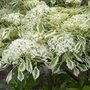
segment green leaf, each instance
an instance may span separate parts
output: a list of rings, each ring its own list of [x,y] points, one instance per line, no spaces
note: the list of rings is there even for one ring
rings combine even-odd
[[[3,39],[7,39],[9,36],[9,31],[8,30],[4,30],[2,35]]]
[[[51,61],[50,65],[50,69],[54,69],[57,64],[59,60],[59,57],[58,56],[56,57]]]
[[[7,82],[8,84],[12,78],[12,69],[7,76],[6,80]]]
[[[72,70],[74,67],[74,62],[68,58],[66,61],[68,68]]]
[[[53,69],[52,70],[53,73],[57,73],[58,74],[62,73],[60,70],[60,65],[55,65],[57,66]]]
[[[47,38],[57,33],[55,32],[57,31],[51,31],[53,30],[49,31],[46,33],[45,38]]]
[[[0,60],[0,70],[2,67],[1,61]]]
[[[25,69],[25,63],[23,59],[22,64],[21,62],[18,69],[20,70],[18,71],[24,71]]]
[[[26,70],[31,73],[32,73],[33,69],[33,67],[31,61],[27,59],[26,62]]]
[[[35,67],[32,73],[33,77],[35,80],[39,77],[40,73],[40,72],[37,67]]]
[[[76,52],[78,52],[79,51],[81,47],[81,43],[79,42],[78,42],[75,47]]]
[[[4,45],[5,44],[0,41],[0,47],[1,49]]]
[[[79,70],[76,68],[74,68],[73,71],[75,76],[78,76],[79,74]]]
[[[24,79],[24,75],[23,72],[19,71],[18,72],[18,80],[22,81]]]
[[[78,61],[83,62],[79,56],[75,53],[73,53],[77,60]]]
[[[24,32],[19,30],[18,33],[18,35],[20,38],[24,36]]]
[[[77,66],[81,71],[86,71],[88,69],[86,65],[80,64]]]
[[[56,0],[51,0],[52,5],[54,5],[56,2]]]
[[[39,31],[41,34],[44,30],[44,28],[43,23],[40,23],[39,26]]]

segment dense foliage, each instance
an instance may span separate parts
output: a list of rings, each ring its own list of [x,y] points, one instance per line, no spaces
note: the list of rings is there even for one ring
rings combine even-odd
[[[64,71],[64,67],[67,67],[77,78],[80,73],[80,72],[89,70],[90,66],[90,0],[45,0],[41,1],[37,0],[0,0],[0,68],[1,70],[5,70],[9,65],[13,66],[12,70],[11,70],[7,76],[6,81],[9,82],[15,74],[14,73],[15,71],[19,72],[16,75],[18,79],[18,80],[23,81],[25,76],[31,74],[35,80],[39,77],[41,72],[40,68],[44,66],[51,70],[53,74],[54,73],[58,74],[65,73]]]

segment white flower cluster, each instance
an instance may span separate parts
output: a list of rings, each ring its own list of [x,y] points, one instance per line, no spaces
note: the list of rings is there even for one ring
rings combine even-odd
[[[48,41],[48,44],[50,48],[50,50],[52,50],[59,56],[60,56],[64,53],[68,51],[71,51],[71,53],[74,49],[75,44],[73,39],[69,34],[64,33],[64,34],[60,36],[62,37],[58,37],[56,36],[52,38],[52,39]]]
[[[81,29],[81,30],[86,28],[87,30],[90,26],[90,24],[88,23],[90,20],[90,14],[77,14],[79,15],[75,15],[71,17],[71,18],[64,22],[65,23],[61,26],[65,29],[66,28],[70,29],[74,29],[77,28]]]
[[[43,13],[47,13],[48,12],[50,8],[44,3],[46,2],[42,2],[42,4],[40,5],[38,5],[29,12],[28,11],[27,16],[30,14],[36,14],[43,15]]]
[[[73,17],[71,18],[78,22],[80,22],[79,27],[82,29],[86,28],[86,29],[90,27],[90,24],[87,23],[90,22],[90,14],[82,14],[80,15],[71,16]]]
[[[43,14],[48,12],[49,10],[49,8],[44,2],[40,5],[38,5],[34,8],[27,12],[26,17],[26,18],[31,19],[36,17],[37,16],[42,16]]]
[[[15,24],[15,25],[19,24],[20,20],[20,17],[24,16],[22,15],[18,12],[19,13],[13,13],[6,15],[5,15],[0,19],[5,20],[7,21]]]
[[[45,47],[41,45],[40,45],[33,40],[20,39],[16,39],[18,40],[13,41],[10,45],[7,50],[4,51],[2,55],[2,60],[0,60],[4,63],[8,63],[12,62],[13,63],[17,63],[20,58],[22,54],[26,53],[30,54],[32,58],[35,58],[36,56],[46,58],[47,56],[47,52],[48,52],[46,47]]]
[[[79,20],[86,21],[89,16],[88,14],[80,14],[72,16],[72,19]]]
[[[43,16],[45,12],[46,14],[49,10],[49,8],[44,2],[40,5],[38,5],[34,8],[27,12],[27,14],[26,14],[24,19],[23,17],[21,24],[22,22],[22,26],[19,27],[22,29],[27,29],[33,31],[33,30],[35,27],[33,26],[36,26],[37,30],[39,25],[42,21],[41,18],[42,20],[42,14]]]
[[[2,61],[4,62],[8,62],[9,59],[11,61],[9,62],[16,61],[18,59],[19,59],[20,56],[24,53],[28,51],[29,51],[29,50],[34,43],[34,42],[29,41],[31,40],[18,39],[14,41],[13,41],[8,48],[8,49],[3,52],[2,57]]]

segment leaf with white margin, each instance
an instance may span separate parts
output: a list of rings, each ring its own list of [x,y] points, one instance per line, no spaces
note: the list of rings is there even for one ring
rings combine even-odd
[[[53,69],[57,64],[59,60],[59,57],[58,56],[56,57],[52,60],[50,64],[50,68]]]
[[[20,64],[18,70],[22,72],[23,71],[25,70],[25,64],[24,59]]]
[[[35,80],[39,77],[40,73],[39,69],[36,67],[35,67],[32,73],[33,77]]]
[[[6,81],[8,84],[12,78],[12,69],[7,76]]]
[[[72,70],[74,67],[74,62],[68,58],[66,61],[67,65],[68,68]]]
[[[32,73],[33,69],[33,68],[32,64],[30,60],[26,59],[26,70],[31,73]]]
[[[80,64],[76,66],[82,71],[86,71],[88,69],[86,65],[84,65]]]
[[[56,0],[51,0],[52,5],[56,3]]]
[[[24,79],[24,75],[23,72],[18,71],[18,80],[22,81]]]
[[[79,73],[79,69],[75,68],[74,69],[73,71],[75,76],[78,76],[80,72]]]
[[[83,62],[81,58],[79,57],[81,56],[79,56],[75,53],[72,54],[76,57],[77,61]]]

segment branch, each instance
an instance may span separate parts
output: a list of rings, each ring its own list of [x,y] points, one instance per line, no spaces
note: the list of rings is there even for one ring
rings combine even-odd
[[[70,70],[65,66],[64,65],[63,69],[65,72],[75,80],[78,82],[80,81],[79,78],[74,75],[71,70]]]

